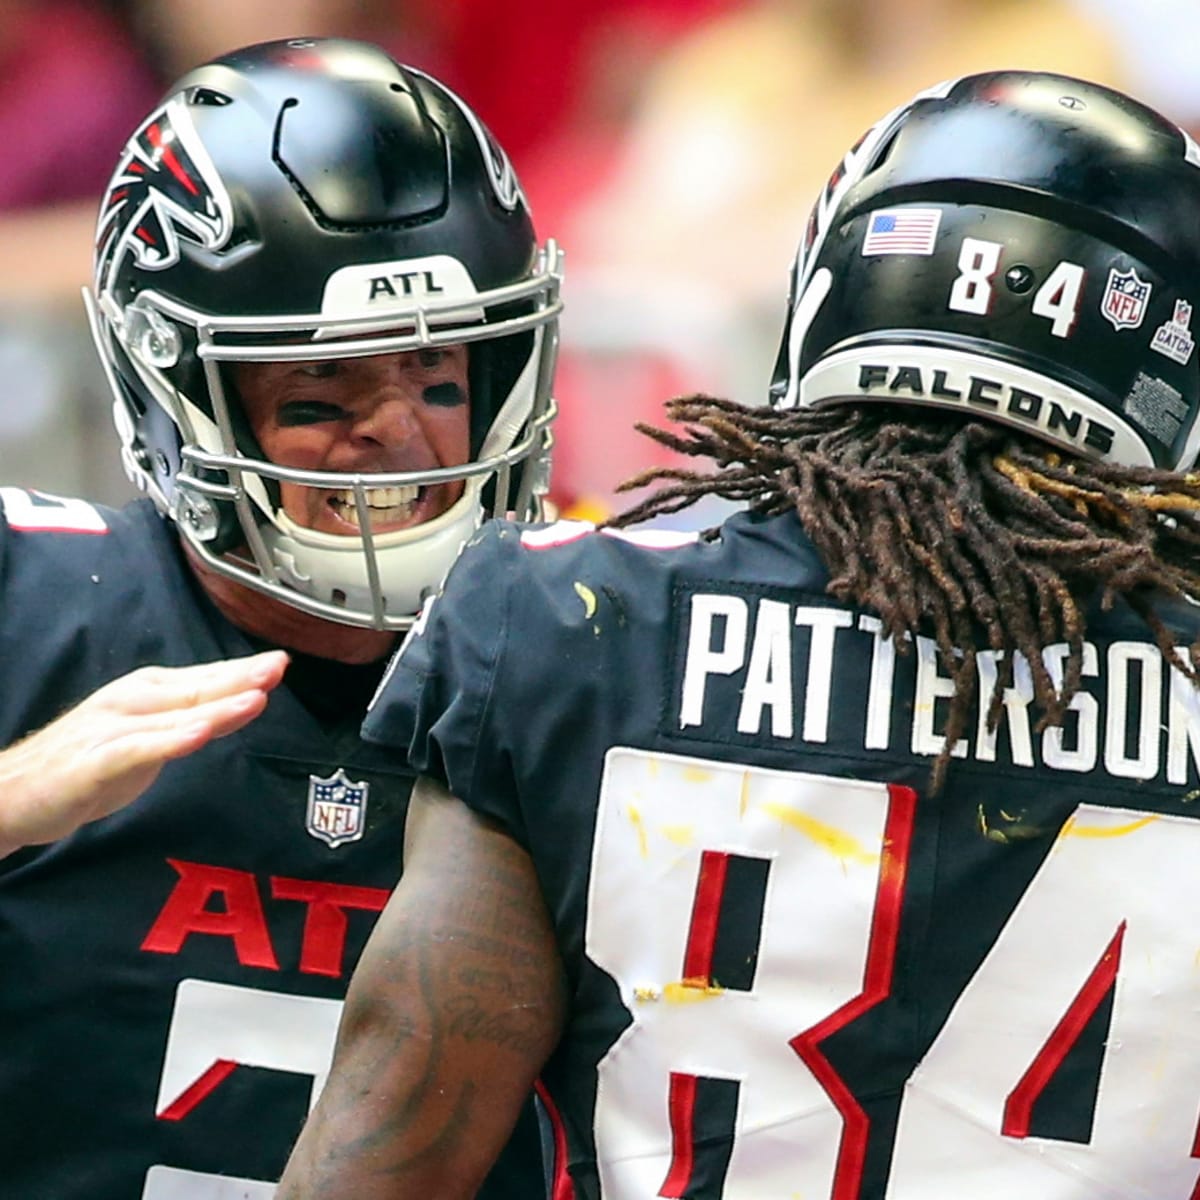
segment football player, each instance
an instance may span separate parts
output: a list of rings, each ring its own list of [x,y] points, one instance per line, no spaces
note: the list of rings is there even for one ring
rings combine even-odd
[[[467,539],[492,512],[535,516],[545,484],[560,273],[557,248],[537,243],[525,199],[506,156],[471,109],[435,80],[364,43],[299,39],[236,50],[184,76],[127,142],[100,209],[89,316],[112,389],[125,464],[147,496],[120,510],[6,487],[0,494],[0,772],[5,810],[0,819],[0,1014],[0,1192],[14,1197],[269,1198],[303,1119],[325,1079],[349,973],[400,869],[407,766],[358,740],[358,728],[388,656]],[[536,1120],[480,1194],[524,1198],[543,1190]]]
[[[894,1200],[1156,1198],[1197,1195],[1197,939],[1190,920],[1200,901],[1200,652],[1200,477],[1188,473],[1200,434],[1200,380],[1191,314],[1200,289],[1200,154],[1178,127],[1126,96],[1069,77],[1013,71],[952,80],[885,118],[842,161],[817,205],[796,264],[771,411],[693,397],[672,406],[684,428],[663,440],[717,461],[716,473],[663,471],[664,487],[630,517],[664,513],[710,492],[750,504],[709,536],[570,525],[484,527],[398,657],[363,730],[423,772],[408,822],[406,872],[357,967],[331,1079],[283,1177],[282,1197],[467,1197],[484,1173],[538,1071],[561,1118],[577,1196],[593,1200],[656,1196]]]

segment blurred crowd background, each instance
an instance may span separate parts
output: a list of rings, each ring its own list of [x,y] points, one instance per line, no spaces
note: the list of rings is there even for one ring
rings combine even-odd
[[[96,206],[123,142],[171,80],[195,64],[235,46],[290,35],[364,36],[443,79],[473,105],[510,152],[542,235],[556,237],[568,253],[553,499],[567,512],[598,517],[628,502],[613,495],[616,481],[666,458],[631,428],[635,420],[657,421],[665,397],[699,389],[751,402],[764,400],[783,314],[790,262],[813,198],[845,150],[874,120],[919,89],[963,72],[1012,67],[1056,70],[1123,87],[1200,134],[1200,79],[1192,49],[1200,43],[1200,4],[1191,0],[471,0],[0,0],[0,439],[0,481],[117,504],[134,494],[120,472],[104,381],[87,332],[79,289],[88,281]]]

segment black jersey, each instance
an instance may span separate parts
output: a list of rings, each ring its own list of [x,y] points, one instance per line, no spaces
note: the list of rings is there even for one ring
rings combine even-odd
[[[1071,1200],[1195,1198],[1200,1170],[1200,942],[1193,914],[1200,910],[1200,702],[1190,682],[1166,664],[1131,611],[1095,612],[1083,659],[1084,685],[1061,728],[1039,727],[1027,664],[1018,658],[994,729],[985,712],[972,718],[939,794],[928,786],[952,687],[929,639],[916,638],[899,654],[873,615],[837,604],[826,593],[827,574],[795,518],[737,515],[711,543],[664,533],[599,533],[566,523],[536,530],[491,523],[474,540],[397,658],[363,728],[368,739],[397,747],[476,809],[500,821],[532,853],[574,992],[567,1033],[543,1075],[565,1123],[578,1195],[586,1200],[658,1197],[836,1200]],[[995,654],[979,654],[980,693],[989,698],[1000,666]],[[1163,613],[1190,641],[1200,621],[1183,605]],[[1048,668],[1061,677],[1065,646],[1046,648]]]
[[[362,946],[400,871],[403,821],[411,780],[403,763],[358,740],[356,718],[319,722],[286,685],[275,690],[264,714],[242,730],[164,768],[158,780],[135,804],[51,846],[25,848],[0,862],[0,1196],[17,1200],[261,1200],[270,1197],[304,1118],[327,1073],[345,988]],[[103,684],[143,664],[178,666],[249,653],[253,648],[210,604],[183,561],[174,531],[142,500],[117,512],[4,487],[0,499],[0,746],[35,730]],[[482,1196],[520,1200],[539,1192],[536,1129],[523,1128],[524,1144],[502,1165]]]

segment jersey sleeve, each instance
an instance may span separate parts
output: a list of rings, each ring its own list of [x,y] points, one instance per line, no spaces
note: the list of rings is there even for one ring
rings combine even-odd
[[[365,740],[389,747],[407,756],[414,770],[440,780],[465,803],[502,823],[523,841],[512,777],[490,721],[496,676],[510,624],[510,580],[518,534],[508,522],[491,521],[469,542],[448,575],[442,592],[426,607],[393,660],[368,711],[361,733]]]

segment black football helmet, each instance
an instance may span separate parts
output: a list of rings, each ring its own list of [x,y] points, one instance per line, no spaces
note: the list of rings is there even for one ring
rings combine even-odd
[[[1022,70],[963,77],[931,89],[883,119],[847,154],[816,203],[793,270],[791,299],[772,388],[772,402],[785,408],[877,400],[942,407],[1007,423],[1071,451],[1125,465],[1190,466],[1200,447],[1200,369],[1195,351],[1191,312],[1200,295],[1200,152],[1192,138],[1154,111],[1114,90],[1068,77]]]
[[[237,50],[185,75],[128,141],[103,201],[97,228],[93,295],[85,295],[96,341],[109,376],[126,468],[211,568],[320,617],[376,628],[406,628],[486,512],[535,517],[547,485],[561,262],[554,242],[538,247],[523,193],[505,154],[469,107],[440,83],[366,43],[296,38]],[[460,343],[468,344],[472,459],[464,466],[384,475],[292,470],[266,461],[249,430],[224,364],[364,356]],[[366,510],[372,488],[410,488],[464,479],[462,498],[439,517],[413,528],[372,535]],[[360,517],[361,538],[314,532],[291,521],[278,504],[281,481],[345,491]]]

